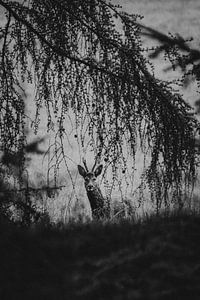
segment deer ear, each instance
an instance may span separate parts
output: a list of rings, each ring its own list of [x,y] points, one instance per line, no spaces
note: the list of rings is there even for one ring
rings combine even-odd
[[[80,175],[84,177],[86,176],[86,172],[84,168],[80,165],[78,165],[78,170]]]
[[[99,165],[96,169],[94,173],[96,177],[100,175],[102,171],[103,167],[102,163],[101,165]]]

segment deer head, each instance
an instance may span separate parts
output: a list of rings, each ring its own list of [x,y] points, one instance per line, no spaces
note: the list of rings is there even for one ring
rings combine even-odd
[[[97,181],[96,182],[97,177],[101,174],[103,166],[101,163],[93,172],[93,170],[90,172],[80,165],[78,165],[78,170],[80,175],[84,178],[85,184],[85,186],[87,193],[90,192],[94,191],[98,186],[99,188]]]

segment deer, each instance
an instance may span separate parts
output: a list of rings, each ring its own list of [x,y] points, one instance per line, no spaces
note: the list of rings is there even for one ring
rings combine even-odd
[[[83,159],[83,161],[84,167],[80,165],[78,165],[78,169],[79,173],[84,179],[85,187],[90,205],[92,213],[92,217],[97,220],[105,217],[108,212],[108,208],[106,208],[106,202],[104,197],[103,196],[100,188],[97,181],[97,177],[101,174],[103,167],[102,163],[96,167],[96,160],[94,165],[93,166],[91,171],[89,171],[85,159]]]

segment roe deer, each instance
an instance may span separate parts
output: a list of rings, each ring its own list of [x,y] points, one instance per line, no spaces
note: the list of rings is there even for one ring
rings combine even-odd
[[[84,161],[83,159],[83,163],[85,167],[85,168],[80,165],[78,165],[78,170],[80,175],[84,178],[86,191],[87,192],[88,200],[89,200],[92,212],[92,217],[95,219],[99,219],[105,217],[106,213],[105,200],[103,196],[99,186],[96,180],[99,175],[100,175],[102,171],[103,166],[101,163],[95,170],[96,162],[94,165],[91,171],[88,170],[85,159]]]

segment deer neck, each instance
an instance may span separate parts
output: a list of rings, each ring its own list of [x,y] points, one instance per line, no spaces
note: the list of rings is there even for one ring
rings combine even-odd
[[[87,195],[91,206],[92,210],[95,209],[102,208],[104,205],[104,198],[101,192],[100,188],[96,188],[96,189],[91,191],[87,191]]]

